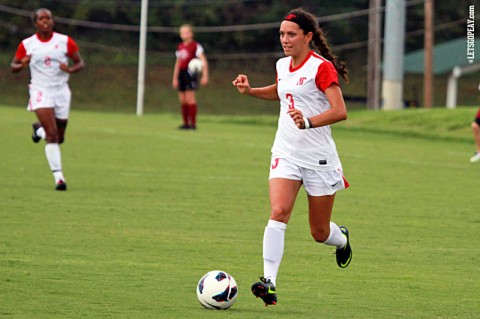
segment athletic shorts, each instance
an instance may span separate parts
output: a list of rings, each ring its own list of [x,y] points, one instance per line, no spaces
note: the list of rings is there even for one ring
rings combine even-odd
[[[196,75],[192,75],[187,71],[189,70],[180,70],[178,78],[178,91],[182,92],[188,90],[196,90],[198,87],[197,79]]]
[[[68,119],[69,115],[71,100],[71,92],[68,85],[64,85],[46,88],[45,88],[30,84],[29,87],[29,96],[30,94],[29,102],[27,108],[28,111],[35,111],[41,108],[54,108],[55,116],[58,119]]]
[[[308,195],[313,196],[318,196],[331,195],[340,190],[346,189],[349,185],[344,177],[341,169],[334,170],[330,171],[314,170],[302,167],[295,164],[284,158],[272,157],[270,171],[269,179],[276,178],[282,178],[302,181],[304,188]]]

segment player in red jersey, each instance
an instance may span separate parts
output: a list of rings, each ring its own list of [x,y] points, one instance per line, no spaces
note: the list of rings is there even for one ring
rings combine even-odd
[[[202,75],[200,81],[200,85],[208,85],[209,77],[208,63],[202,46],[194,40],[194,34],[191,26],[187,24],[180,26],[180,37],[183,41],[177,46],[176,55],[176,62],[174,66],[172,85],[173,88],[178,90],[178,95],[181,108],[183,123],[179,128],[182,129],[196,129],[197,102],[196,101],[195,91],[198,87],[197,78],[197,74],[191,74],[188,70],[188,65],[192,59],[197,58],[201,60],[203,65],[202,70]]]
[[[71,93],[68,84],[69,74],[78,72],[84,68],[84,62],[81,56],[77,45],[69,36],[54,32],[54,20],[51,11],[42,7],[32,14],[33,23],[37,32],[20,43],[11,64],[11,71],[16,73],[29,66],[31,78],[29,89],[30,98],[27,109],[36,113],[38,122],[33,124],[32,140],[37,143],[42,139],[46,140],[45,151],[46,157],[54,177],[56,190],[66,190],[66,183],[62,169],[60,149],[59,145],[63,142],[70,109]],[[74,63],[69,66],[69,59]]]
[[[262,99],[280,101],[280,113],[277,131],[273,147],[269,181],[270,203],[271,207],[270,218],[264,232],[263,245],[264,273],[260,281],[251,285],[254,296],[261,297],[266,305],[273,305],[277,303],[276,290],[276,280],[284,249],[285,232],[299,191],[302,184],[308,196],[310,232],[314,240],[336,248],[336,260],[339,267],[344,268],[348,266],[352,257],[348,229],[344,226],[338,226],[330,220],[336,192],[349,186],[342,173],[342,168],[331,133],[330,125],[346,119],[347,112],[338,80],[338,73],[347,81],[345,64],[337,62],[335,57],[331,52],[315,17],[302,9],[294,9],[285,16],[280,26],[280,41],[286,57],[278,60],[276,65],[277,79],[275,83],[266,87],[252,88],[246,75],[240,74],[233,82],[240,93]],[[312,51],[313,46],[318,52]]]

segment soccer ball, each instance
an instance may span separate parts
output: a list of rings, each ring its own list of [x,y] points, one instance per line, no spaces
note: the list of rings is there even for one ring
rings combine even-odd
[[[197,288],[197,297],[199,301],[204,307],[208,309],[225,310],[231,307],[234,303],[237,297],[238,290],[236,282],[234,278],[226,272],[219,270],[215,270],[209,272],[202,277],[198,283]]]
[[[188,71],[191,76],[194,76],[202,72],[203,66],[203,64],[201,60],[197,58],[195,58],[191,60],[188,65]]]

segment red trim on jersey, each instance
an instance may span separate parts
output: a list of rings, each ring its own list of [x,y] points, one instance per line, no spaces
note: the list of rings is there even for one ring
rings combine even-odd
[[[476,117],[478,119],[480,119],[480,107],[477,112]]]
[[[50,41],[53,37],[53,33],[54,34],[53,32],[49,38],[45,40],[40,38],[39,34],[37,33],[36,32],[36,36],[38,40],[45,43]]]
[[[79,49],[77,45],[73,39],[69,37],[68,36],[67,49],[67,56],[71,57],[73,54],[79,51]]]
[[[21,42],[18,46],[15,55],[16,59],[20,60],[24,57],[26,56],[26,50],[23,44],[23,42]]]
[[[310,51],[306,57],[302,62],[301,64],[294,68],[292,66],[292,62],[293,60],[290,61],[289,71],[292,72],[294,72],[301,68],[308,60],[313,54],[313,51]]]
[[[324,61],[324,62],[319,65],[315,78],[315,82],[317,87],[320,91],[325,92],[326,89],[333,84],[339,85],[338,78],[338,74],[335,68],[331,62],[321,57],[318,57]]]

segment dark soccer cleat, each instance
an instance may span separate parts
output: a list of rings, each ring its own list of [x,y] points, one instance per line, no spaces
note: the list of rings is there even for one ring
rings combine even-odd
[[[36,134],[37,129],[41,127],[41,125],[37,122],[36,122],[32,124],[33,131],[32,135],[32,139],[34,143],[38,143],[41,139],[41,137]]]
[[[178,129],[183,130],[187,130],[191,128],[189,125],[183,124],[179,126]]]
[[[276,305],[277,301],[276,291],[274,286],[270,279],[266,279],[262,276],[263,277],[260,277],[261,282],[257,282],[252,285],[252,292],[257,298],[260,297],[264,301],[265,305],[265,306],[272,305]]]
[[[56,184],[56,185],[55,189],[59,191],[66,191],[67,187],[66,183],[62,180],[60,179]]]
[[[342,248],[337,248],[336,251],[336,259],[338,266],[342,268],[346,268],[349,264],[351,262],[352,256],[352,250],[350,245],[348,229],[344,226],[339,226],[340,229],[343,235],[346,237],[347,241],[346,245]]]

